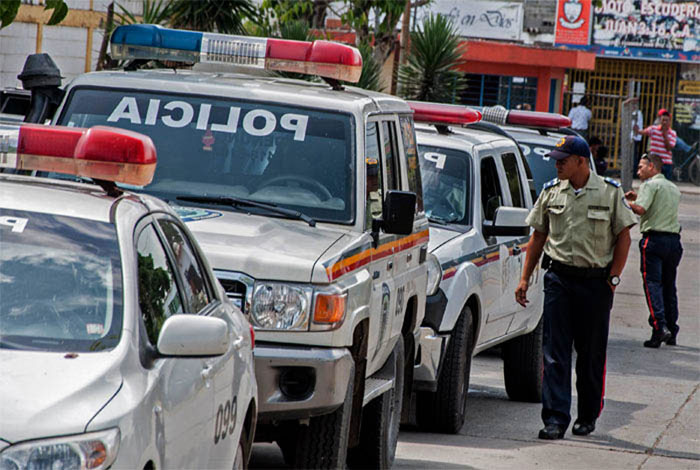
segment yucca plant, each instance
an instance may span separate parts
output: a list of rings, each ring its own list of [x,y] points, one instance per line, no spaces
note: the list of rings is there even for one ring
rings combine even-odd
[[[116,5],[121,11],[114,14],[117,19],[115,26],[131,24],[151,24],[166,25],[170,19],[171,11],[170,0],[142,0],[142,15],[136,15],[117,2]]]
[[[464,90],[466,86],[463,74],[456,69],[464,63],[459,50],[460,39],[457,34],[455,25],[444,15],[431,16],[425,19],[420,30],[411,33],[411,45],[406,64],[400,67],[398,76],[399,94],[406,99],[425,101],[450,103],[454,101],[454,97]]]
[[[247,34],[244,25],[246,18],[257,22],[258,16],[257,9],[251,0],[171,0],[172,15],[171,22],[172,27],[199,31],[214,32],[225,34]]]
[[[364,42],[358,46],[363,61],[362,72],[359,82],[355,84],[350,84],[367,90],[376,91],[380,91],[382,87],[380,79],[381,67],[373,55],[373,49],[368,43]]]

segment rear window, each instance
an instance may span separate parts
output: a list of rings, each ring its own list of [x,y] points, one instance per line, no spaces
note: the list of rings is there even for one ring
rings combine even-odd
[[[48,351],[92,352],[113,348],[119,341],[122,323],[122,279],[120,257],[115,228],[112,224],[70,217],[16,210],[0,209],[0,310],[0,348]]]
[[[226,99],[218,97],[137,92],[132,90],[102,90],[79,88],[73,91],[66,108],[59,120],[60,124],[79,127],[106,125],[129,129],[146,134],[154,141],[158,155],[158,163],[153,182],[144,188],[135,188],[172,201],[179,196],[229,196],[269,203],[300,211],[317,220],[345,223],[353,222],[354,196],[354,132],[352,115],[271,103]]]

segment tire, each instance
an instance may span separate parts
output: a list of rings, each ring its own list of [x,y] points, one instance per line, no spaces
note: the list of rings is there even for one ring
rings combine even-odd
[[[291,442],[285,442],[281,447],[285,461],[293,461],[293,466],[297,468],[341,469],[346,467],[350,418],[352,413],[353,381],[350,379],[344,402],[337,410],[328,414],[311,418],[308,425],[299,425],[297,429],[297,437],[294,447],[290,448]]]
[[[462,427],[465,420],[474,337],[472,324],[473,320],[472,313],[469,307],[465,306],[452,332],[438,380],[438,387],[436,392],[418,392],[417,397],[416,416],[419,427],[424,431],[457,434]]]
[[[363,410],[360,443],[356,448],[352,449],[349,462],[352,467],[386,469],[391,468],[394,462],[397,445],[403,400],[404,384],[404,366],[405,362],[403,338],[400,336],[392,354],[394,364],[395,376],[394,387],[368,403]]]
[[[700,186],[700,157],[696,157],[693,161],[688,168],[688,175],[689,181],[696,185]]]
[[[536,403],[541,402],[542,391],[543,357],[542,343],[543,331],[543,319],[541,318],[534,330],[528,334],[517,337],[503,344],[502,351],[504,363],[504,375],[506,392],[511,400]]]

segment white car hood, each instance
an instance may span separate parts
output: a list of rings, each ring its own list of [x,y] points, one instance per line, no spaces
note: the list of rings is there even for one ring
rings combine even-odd
[[[429,231],[429,237],[430,237],[428,246],[429,252],[433,253],[439,247],[451,240],[463,234],[459,231],[451,230],[431,225]]]
[[[83,433],[89,421],[115,394],[121,385],[122,378],[109,353],[85,353],[73,358],[67,358],[65,353],[4,350],[0,351],[0,439],[13,443],[23,440],[70,434]]]
[[[205,210],[176,207],[177,212],[195,235],[213,269],[242,272],[257,279],[280,280],[298,282],[310,282],[312,278],[312,271],[318,259],[329,247],[343,236],[344,231],[318,226],[313,227],[302,221],[284,219],[224,211]],[[318,262],[316,269],[323,270],[323,266]]]

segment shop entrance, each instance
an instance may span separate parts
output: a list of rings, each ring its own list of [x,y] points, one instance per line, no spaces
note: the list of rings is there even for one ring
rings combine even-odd
[[[589,137],[598,136],[610,150],[609,159],[609,168],[620,169],[620,137],[622,101],[627,98],[630,80],[634,81],[634,96],[639,97],[639,107],[643,115],[643,123],[645,127],[653,123],[659,108],[673,109],[674,96],[676,85],[677,65],[673,63],[597,58],[594,71],[578,70],[568,70],[566,77],[566,90],[563,107],[566,115],[572,106],[572,96],[579,96],[573,93],[575,83],[583,83],[593,117],[589,125]],[[647,146],[646,137],[643,141],[643,149]]]

